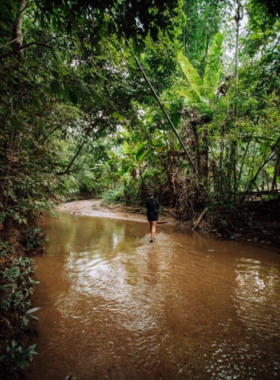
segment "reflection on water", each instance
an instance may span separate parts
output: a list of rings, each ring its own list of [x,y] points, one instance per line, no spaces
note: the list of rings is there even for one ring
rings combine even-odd
[[[263,337],[268,340],[278,336],[279,314],[279,299],[274,295],[279,293],[279,267],[271,266],[266,266],[264,267],[260,261],[249,259],[241,259],[236,267],[237,277],[236,275],[237,286],[234,295],[234,302],[236,306],[238,317],[242,320],[248,331],[252,331],[260,337]],[[259,326],[259,330],[255,328]]]
[[[78,217],[62,214],[56,219],[46,218],[44,224],[50,240],[46,256],[37,259],[37,277],[41,282],[35,294],[34,306],[41,305],[38,347],[40,355],[34,359],[33,367],[27,374],[28,380],[43,379],[63,380],[68,375],[81,380],[139,380],[178,379],[206,380],[258,379],[267,380],[280,378],[279,348],[280,338],[280,257],[277,253],[245,246],[237,243],[218,241],[195,234],[183,234],[165,226],[160,228],[155,243],[149,244],[148,228],[145,224],[98,218]]]

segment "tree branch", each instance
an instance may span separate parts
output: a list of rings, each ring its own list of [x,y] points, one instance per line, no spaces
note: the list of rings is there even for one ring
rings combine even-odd
[[[266,165],[269,162],[280,152],[280,146],[277,148],[280,142],[280,137],[279,137],[274,145],[273,144],[272,150],[276,148],[276,149],[273,153],[273,150],[268,157],[262,164],[259,168],[254,176],[250,181],[245,192],[244,193],[242,199],[242,203],[243,203],[246,197],[252,186],[255,182],[258,176],[262,170]]]
[[[33,45],[41,46],[45,47],[49,49],[52,49],[52,47],[48,45],[45,44],[47,43],[32,42],[22,46],[15,51],[13,50],[1,56],[0,55],[0,60],[1,60],[15,54],[17,54],[24,49],[25,49]],[[48,40],[47,42],[49,42]]]
[[[58,129],[60,128],[60,125],[57,126],[48,134],[38,143],[41,145],[43,145],[48,138]]]
[[[11,44],[19,39],[21,37],[18,37],[14,39],[1,46],[0,45],[0,49],[1,49]]]
[[[97,121],[95,121],[92,125],[91,127],[86,134],[84,141],[82,143],[78,149],[76,153],[72,158],[67,167],[63,172],[58,172],[57,175],[62,175],[69,174],[70,172],[70,170],[76,160],[83,148],[86,142],[86,138],[88,137],[95,127],[97,123]]]

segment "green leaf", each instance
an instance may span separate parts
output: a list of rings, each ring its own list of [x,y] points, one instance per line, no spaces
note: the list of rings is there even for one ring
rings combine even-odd
[[[76,105],[78,101],[78,98],[76,94],[71,89],[69,92],[69,97],[71,102]]]
[[[16,285],[12,283],[8,284],[6,284],[1,286],[2,289],[9,288],[9,287],[13,287]]]
[[[141,143],[139,144],[138,144],[135,156],[137,161],[141,162],[141,160],[144,156],[146,152],[147,151],[145,146]]]
[[[89,95],[90,93],[90,92],[87,86],[86,86],[80,82],[77,82],[76,86],[78,90],[79,90],[84,94]]]
[[[55,79],[59,79],[59,74],[57,70],[51,70],[51,72],[53,75]]]
[[[40,108],[40,104],[39,100],[36,96],[32,95],[32,102],[35,107]]]
[[[209,98],[213,98],[218,84],[219,78],[220,59],[223,40],[224,40],[224,36],[220,33],[217,33],[214,37],[210,46],[208,55],[207,56],[207,61],[205,69],[204,82],[204,92]]]
[[[197,71],[194,67],[190,62],[187,57],[184,56],[183,53],[179,53],[178,58],[179,63],[184,74],[193,91],[200,97],[202,93],[203,88],[202,87],[202,81]]]
[[[127,173],[131,168],[131,166],[129,165],[122,165],[121,169],[119,170],[119,174],[123,175]]]
[[[18,118],[14,116],[14,117],[11,118],[11,122],[12,124],[17,130],[22,131],[24,130],[24,127],[23,127],[21,122],[17,119]]]
[[[36,316],[32,314],[31,315],[30,313],[29,318],[35,319],[33,320],[39,321],[39,318]]]
[[[57,20],[56,15],[53,15],[51,18],[51,22],[53,27],[56,28],[57,26]]]
[[[13,268],[8,268],[10,269],[6,272],[4,272],[4,277],[18,277],[20,275],[20,271],[19,267],[11,267]]]
[[[22,369],[23,369],[27,366],[29,366],[29,363],[25,361],[16,361],[17,366]]]
[[[142,162],[144,158],[148,155],[149,152],[150,154],[150,151],[148,150],[145,151],[141,153],[143,154],[138,155],[137,158],[138,162]]]
[[[28,347],[28,349],[29,351],[35,353],[33,354],[37,354],[38,353],[34,351],[36,347],[36,344],[34,344]]]
[[[200,99],[195,92],[191,89],[184,86],[185,87],[179,87],[176,91],[177,93],[187,99],[191,102],[198,102],[202,101]]]
[[[177,114],[176,115],[172,117],[172,122],[175,127],[177,127],[179,124],[181,117],[181,116],[179,113]]]
[[[41,120],[38,124],[38,129],[41,133],[44,129],[44,125],[42,121]]]
[[[34,307],[36,308],[29,309],[25,314],[27,315],[35,312],[41,309],[40,307]]]
[[[24,318],[22,318],[24,326],[27,326],[29,322],[28,318],[24,316],[22,317]]]
[[[51,80],[50,87],[50,88],[53,94],[59,94],[61,91],[61,86],[59,81],[55,80],[53,80],[52,82]]]

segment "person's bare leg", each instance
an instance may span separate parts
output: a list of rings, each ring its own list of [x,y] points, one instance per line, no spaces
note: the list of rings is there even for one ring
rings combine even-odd
[[[157,223],[153,221],[149,221],[150,229],[151,236],[150,243],[153,242],[154,237],[155,233],[155,227],[154,223]]]
[[[156,233],[156,226],[157,222],[156,221],[152,221],[151,237],[152,242],[153,241]]]
[[[149,220],[150,232],[152,235],[152,223],[154,222],[150,221]]]

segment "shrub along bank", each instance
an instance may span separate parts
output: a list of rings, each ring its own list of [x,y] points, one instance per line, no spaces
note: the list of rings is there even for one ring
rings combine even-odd
[[[28,256],[36,251],[40,246],[42,238],[42,231],[36,228],[29,231],[25,230],[25,236],[18,231],[14,230],[15,236],[7,241],[0,241],[0,367],[1,379],[14,380],[22,378],[23,374],[23,369],[29,365],[33,358],[37,353],[35,350],[37,344],[30,344],[31,337],[36,333],[34,324],[32,322],[38,320],[35,314],[39,308],[32,307],[30,298],[38,282],[32,278],[35,270],[34,259]],[[24,244],[19,242],[17,239],[24,240]]]

